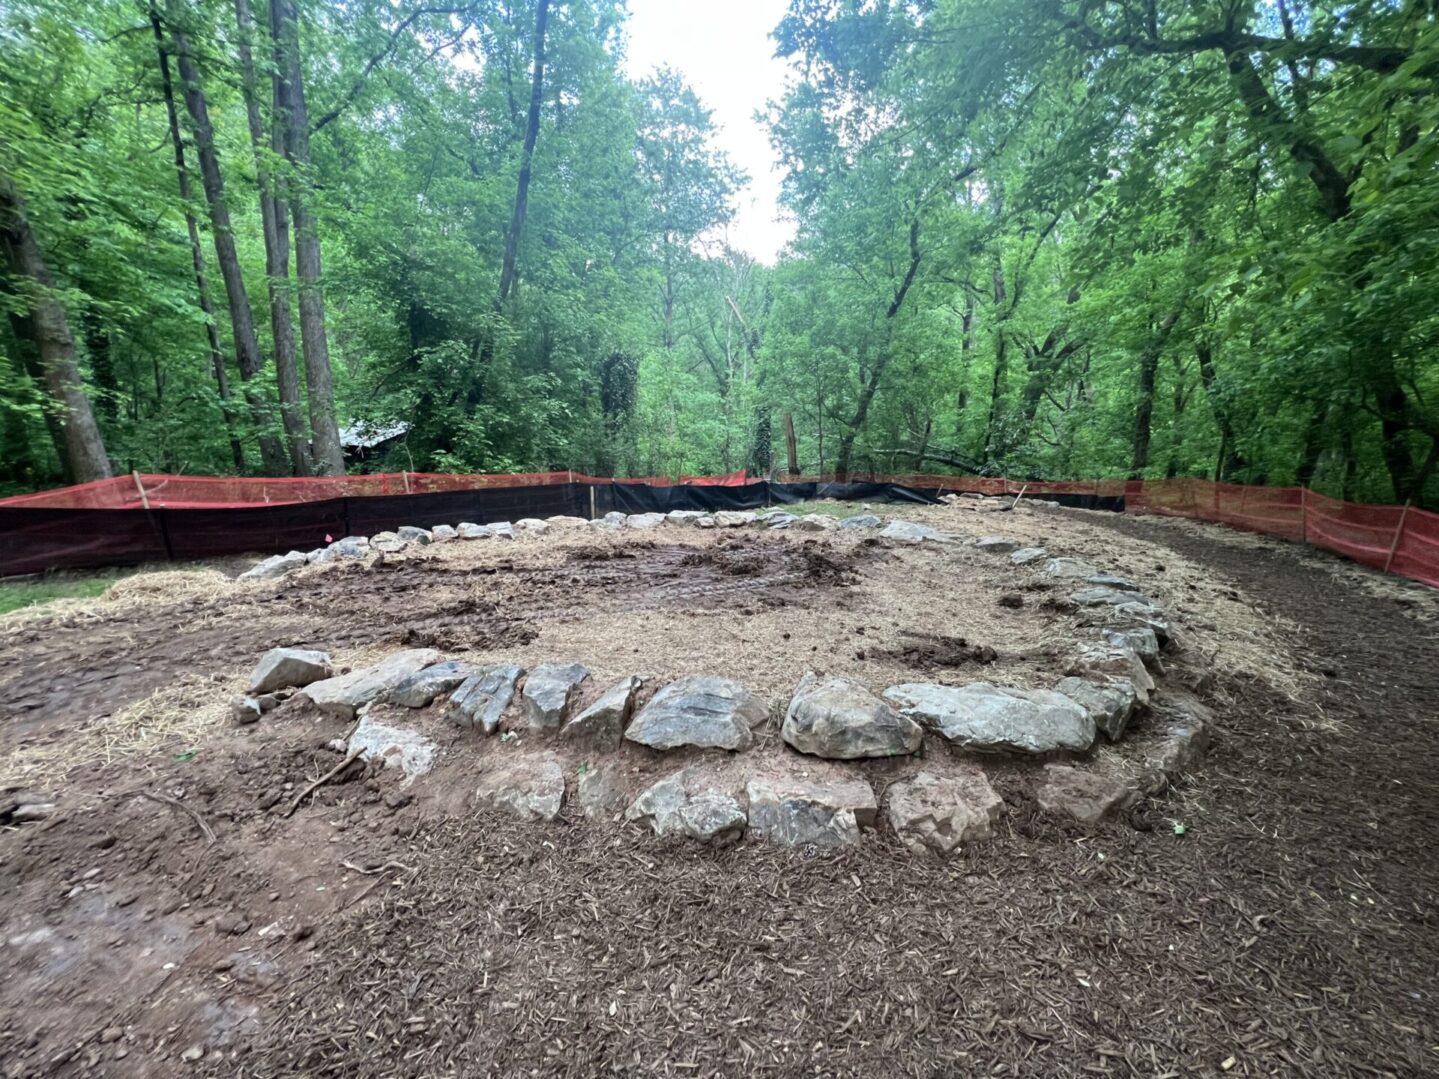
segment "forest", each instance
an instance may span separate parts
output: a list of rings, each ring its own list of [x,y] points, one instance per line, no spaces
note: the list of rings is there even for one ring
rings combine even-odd
[[[675,69],[628,77],[624,0],[10,0],[0,17],[0,494],[129,472],[314,476],[348,469],[483,472],[571,469],[602,475],[962,471],[1045,479],[1194,476],[1257,484],[1302,484],[1341,498],[1439,507],[1439,9],[1431,0],[793,0],[771,36],[792,77],[765,117],[797,237],[773,266],[727,245],[725,228],[747,177],[715,147],[712,113]],[[353,431],[396,435],[361,455]]]

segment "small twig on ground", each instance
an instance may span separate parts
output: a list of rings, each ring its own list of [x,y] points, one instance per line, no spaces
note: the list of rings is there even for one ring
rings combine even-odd
[[[409,873],[416,872],[412,868],[393,860],[375,868],[367,869],[347,860],[341,862],[342,867],[364,875],[373,875],[382,873],[391,868],[396,868]]]
[[[1027,489],[1027,483],[1021,486],[1021,490],[1009,507],[1012,511],[1017,506],[1024,496],[1025,492]]]
[[[310,784],[294,799],[284,815],[287,818],[293,815],[303,801],[315,791],[339,774],[352,763],[360,757],[363,752],[363,747],[358,747],[353,750],[338,764],[328,772]]]
[[[213,844],[218,841],[216,834],[198,812],[175,799],[148,791],[139,791],[139,796],[180,810],[191,817],[207,840],[207,844]]]
[[[392,860],[374,869],[365,869],[349,861],[342,861],[341,865],[345,868],[363,875],[373,875],[377,878],[346,904],[344,909],[354,906],[363,900],[383,882],[383,876],[388,870],[393,869],[403,870],[407,875],[407,879],[412,879],[418,874],[418,870]]]

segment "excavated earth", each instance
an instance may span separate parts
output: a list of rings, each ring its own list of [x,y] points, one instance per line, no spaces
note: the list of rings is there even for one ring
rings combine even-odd
[[[916,856],[883,826],[838,852],[745,843],[717,850],[565,808],[556,822],[527,822],[473,805],[473,766],[533,736],[448,733],[436,772],[406,788],[390,770],[322,786],[290,815],[298,796],[343,759],[328,745],[350,726],[291,700],[250,727],[228,725],[226,704],[261,654],[277,644],[323,649],[354,667],[406,646],[523,665],[578,658],[598,678],[725,673],[781,706],[806,669],[854,676],[877,688],[905,680],[1051,686],[1071,645],[1090,631],[1049,581],[970,547],[893,547],[863,536],[681,531],[540,537],[431,548],[248,584],[217,573],[147,575],[102,603],[64,605],[0,622],[0,789],[42,793],[57,809],[42,821],[0,826],[0,1075],[793,1075],[1429,1075],[1439,1059],[1438,802],[1439,608],[1432,594],[1300,549],[1190,525],[1063,510],[984,514],[958,506],[876,510],[966,535],[1006,534],[1132,577],[1183,626],[1166,680],[1199,695],[1217,719],[1210,755],[1163,794],[1091,827],[1040,810],[1031,767],[986,767],[1006,804],[994,836],[946,858]],[[632,786],[678,769],[684,757],[627,747]],[[855,766],[880,794],[901,765],[883,760]],[[770,733],[752,753],[763,764],[788,753]],[[948,749],[926,745],[924,767],[948,768]]]

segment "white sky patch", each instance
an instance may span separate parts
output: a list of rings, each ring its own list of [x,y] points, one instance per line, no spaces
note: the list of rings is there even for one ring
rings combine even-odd
[[[664,64],[676,69],[696,91],[718,129],[714,141],[749,178],[748,186],[737,195],[737,214],[727,230],[730,245],[767,264],[773,264],[782,248],[795,236],[793,223],[782,219],[778,203],[783,173],[770,146],[767,129],[753,115],[782,94],[788,65],[773,56],[774,44],[769,35],[787,10],[787,0],[629,0],[627,74],[640,80]]]

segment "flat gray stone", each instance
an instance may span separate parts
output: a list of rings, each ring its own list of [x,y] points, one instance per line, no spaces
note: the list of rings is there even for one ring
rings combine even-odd
[[[430,544],[433,538],[430,531],[420,527],[407,525],[399,527],[396,532],[400,539],[422,545]]]
[[[646,530],[657,528],[663,525],[665,521],[665,514],[656,512],[629,515],[625,522],[626,527],[633,529]]]
[[[863,514],[841,518],[838,523],[838,527],[845,530],[879,528],[883,523],[880,517],[872,514]]]
[[[437,751],[436,743],[413,729],[386,724],[373,719],[367,710],[350,736],[347,747],[349,753],[359,752],[364,760],[379,760],[384,767],[397,768],[408,781],[432,771]]]
[[[926,541],[946,543],[953,542],[952,537],[926,525],[900,520],[893,520],[879,532],[880,538],[901,542],[918,544]]]
[[[498,664],[477,669],[450,694],[447,714],[450,720],[460,726],[480,728],[486,735],[494,734],[505,711],[513,699],[516,683],[523,673],[522,667],[511,664]]]
[[[626,819],[647,824],[658,835],[680,835],[713,845],[728,845],[742,838],[747,825],[747,816],[739,801],[727,790],[711,785],[708,770],[701,766],[696,766],[661,780],[641,793],[626,812]]]
[[[496,538],[505,539],[513,539],[515,534],[514,527],[510,522],[506,521],[492,523],[487,526],[492,536]]]
[[[322,712],[345,719],[353,719],[358,709],[376,699],[406,677],[435,662],[441,657],[434,649],[412,649],[394,653],[375,665],[353,672],[312,683],[301,691],[301,696],[307,698]]]
[[[1130,579],[1110,574],[1097,574],[1085,579],[1085,583],[1090,586],[1113,589],[1124,592],[1138,592],[1139,590]]]
[[[1018,550],[1020,546],[1019,541],[1003,536],[983,536],[976,540],[975,545],[976,549],[984,552],[996,554],[1008,554]]]
[[[576,800],[584,816],[591,818],[611,817],[625,809],[628,800],[619,767],[614,761],[589,762],[581,762],[576,783]]]
[[[567,719],[580,694],[582,684],[590,677],[590,671],[580,663],[564,664],[544,664],[536,667],[528,674],[522,694],[522,705],[530,728],[535,730],[558,729]]]
[[[689,510],[674,510],[665,515],[668,524],[686,527],[694,527],[696,522],[702,517],[706,516],[705,511]]]
[[[285,688],[305,686],[333,675],[333,666],[327,652],[284,647],[270,649],[261,659],[250,677],[249,694],[262,694]]]
[[[1145,626],[1125,629],[1107,629],[1103,631],[1103,639],[1107,644],[1132,649],[1146,665],[1154,669],[1159,673],[1163,673],[1158,636],[1152,627]]]
[[[516,757],[496,764],[481,774],[476,793],[477,802],[506,810],[524,819],[551,821],[558,816],[564,799],[565,785],[564,773],[557,759],[551,753],[540,756]]]
[[[250,569],[240,574],[237,579],[244,580],[269,579],[278,578],[305,566],[309,560],[306,552],[292,551],[285,554],[278,554],[265,559]]]
[[[915,853],[930,851],[948,855],[963,844],[989,839],[1003,808],[1003,801],[993,790],[984,774],[977,770],[968,770],[953,776],[938,776],[929,772],[920,772],[913,777],[893,784],[886,793],[886,813],[891,825],[901,840]]]
[[[599,752],[610,752],[620,748],[629,722],[640,680],[632,675],[609,688],[593,703],[561,728],[559,737]]]
[[[1084,579],[1097,575],[1098,571],[1090,564],[1075,558],[1062,557],[1050,559],[1043,568],[1043,572],[1050,576],[1063,579]]]
[[[1176,690],[1154,705],[1155,725],[1161,733],[1157,747],[1149,756],[1149,764],[1167,774],[1189,770],[1198,764],[1207,752],[1215,722],[1212,712],[1192,696]]]
[[[392,703],[411,708],[427,707],[435,698],[453,691],[475,671],[471,664],[459,661],[449,660],[431,665],[403,678],[388,691],[386,699]]]
[[[1138,706],[1137,692],[1133,683],[1124,677],[1106,677],[1099,680],[1093,680],[1070,676],[1060,681],[1054,688],[1084,708],[1100,731],[1112,742],[1120,738]]]
[[[1172,638],[1170,622],[1164,611],[1154,603],[1135,601],[1115,605],[1108,613],[1108,620],[1117,627],[1142,627],[1151,629],[1155,633],[1158,643],[1162,646],[1168,644]]]
[[[554,515],[545,519],[545,523],[554,528],[564,530],[585,527],[588,523],[586,519],[577,516],[565,515]]]
[[[456,528],[447,524],[440,524],[432,527],[431,531],[431,538],[433,543],[439,543],[451,541],[457,538],[459,534]]]
[[[958,687],[911,683],[892,687],[883,695],[904,714],[935,729],[957,747],[980,752],[1007,752],[1035,754],[1063,751],[1085,752],[1092,747],[1097,729],[1087,712],[1070,698],[1050,690],[1018,690],[980,682]]]
[[[718,511],[712,515],[718,527],[741,527],[754,524],[756,520],[756,513],[749,511]]]
[[[1071,594],[1070,598],[1072,602],[1081,607],[1115,606],[1137,602],[1152,606],[1152,601],[1138,593],[1107,587],[1093,587],[1080,590]]]
[[[793,514],[785,511],[772,510],[757,515],[756,522],[772,529],[785,529],[791,527],[798,518]]]
[[[695,521],[695,527],[702,529],[712,529],[717,527],[717,523],[714,516],[706,515],[699,518]]]
[[[1126,644],[1098,643],[1081,643],[1071,661],[1067,670],[1068,674],[1088,677],[1105,676],[1128,680],[1133,686],[1139,703],[1147,704],[1156,684],[1141,658],[1134,649]]]
[[[1134,803],[1135,793],[1121,778],[1092,771],[1063,765],[1051,764],[1046,767],[1046,781],[1037,794],[1038,805],[1047,812],[1068,816],[1082,823],[1093,824],[1118,813]]]
[[[493,534],[488,527],[470,522],[461,522],[456,529],[459,538],[469,540],[491,538]]]
[[[840,847],[858,842],[861,827],[873,827],[877,809],[873,790],[861,777],[813,782],[795,778],[765,778],[752,778],[746,788],[749,805],[749,830],[752,835],[764,841],[787,846]]]
[[[1013,551],[1010,555],[1010,562],[1016,566],[1028,565],[1047,558],[1048,554],[1047,549],[1040,547],[1026,547]]]
[[[546,521],[534,518],[524,518],[514,522],[513,528],[517,532],[535,535],[542,535],[550,530],[550,526]]]
[[[904,755],[916,752],[923,740],[923,731],[917,723],[896,713],[889,704],[857,680],[840,677],[822,678],[812,671],[804,676],[791,700],[781,728],[781,739],[800,752],[829,759],[843,760]]]
[[[683,747],[718,748],[734,751],[746,749],[753,743],[752,728],[763,722],[767,714],[766,703],[732,679],[712,676],[691,676],[667,685],[643,708],[625,732],[625,740],[663,750]]]
[[[371,536],[370,549],[383,554],[390,554],[399,553],[408,545],[408,541],[400,536],[397,532],[389,531],[384,531]]]

